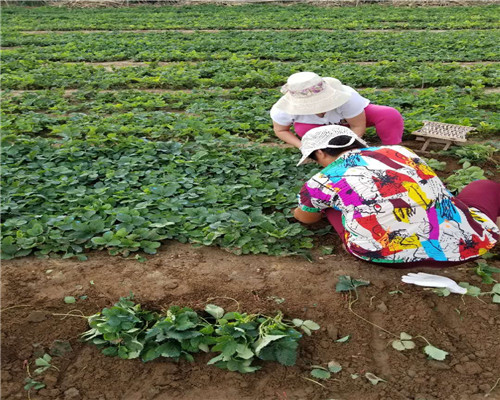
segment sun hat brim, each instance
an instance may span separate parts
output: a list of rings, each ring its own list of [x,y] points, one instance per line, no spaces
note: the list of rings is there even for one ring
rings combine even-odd
[[[336,80],[332,78],[325,77],[324,80],[327,84],[322,92],[309,97],[299,98],[292,96],[292,94],[288,92],[277,101],[275,105],[277,109],[293,115],[311,115],[326,112],[334,109],[346,103],[350,98],[352,94],[346,85],[340,85],[336,88],[333,87],[331,83]]]
[[[310,129],[302,139],[302,144],[300,148],[302,156],[297,165],[298,166],[304,163],[307,158],[315,151],[327,148],[342,148],[347,147],[357,141],[366,147],[370,146],[363,139],[347,127],[336,125],[328,125]],[[350,141],[342,146],[332,145],[329,144],[330,140],[339,136],[347,136],[352,137]],[[341,131],[334,133],[329,133],[326,131],[336,129]],[[308,140],[307,135],[313,140],[312,141]]]

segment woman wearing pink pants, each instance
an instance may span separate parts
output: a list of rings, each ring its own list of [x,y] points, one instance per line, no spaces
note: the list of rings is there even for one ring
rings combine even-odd
[[[284,141],[297,147],[301,145],[301,137],[312,128],[325,125],[346,125],[360,137],[364,135],[367,127],[373,126],[383,145],[394,145],[400,143],[403,134],[404,122],[400,112],[391,107],[370,104],[369,100],[361,96],[357,91],[346,85],[342,85],[340,81],[334,78],[320,76],[312,72],[300,72],[290,76],[281,91],[284,95],[273,106],[270,113],[276,135]],[[289,130],[293,124],[296,136]]]

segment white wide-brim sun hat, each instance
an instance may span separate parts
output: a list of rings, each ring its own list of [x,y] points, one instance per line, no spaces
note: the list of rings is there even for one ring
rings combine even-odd
[[[367,143],[350,129],[344,126],[336,125],[326,125],[311,129],[302,137],[300,150],[303,155],[297,165],[298,166],[305,162],[306,159],[315,151],[329,148],[333,148],[337,149],[346,148],[351,145],[356,141],[365,147],[369,147]],[[345,136],[348,140],[342,145],[333,145],[329,143],[333,138],[342,136]]]
[[[284,94],[275,105],[277,109],[293,115],[309,115],[327,112],[336,108],[344,104],[350,99],[352,92],[337,79],[329,77],[321,77],[315,73],[311,72],[300,72],[290,76],[281,90]]]

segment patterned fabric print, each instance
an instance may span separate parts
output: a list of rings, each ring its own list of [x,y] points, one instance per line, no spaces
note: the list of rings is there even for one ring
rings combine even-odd
[[[483,254],[495,244],[493,233],[499,233],[495,223],[477,209],[469,209],[460,201],[452,196],[431,168],[412,151],[401,146],[383,146],[350,151],[339,158],[310,179],[303,187],[299,196],[299,205],[304,211],[317,212],[331,208],[342,211],[347,245],[350,252],[360,258],[375,262],[390,263],[412,262],[429,260],[444,261],[461,261]]]

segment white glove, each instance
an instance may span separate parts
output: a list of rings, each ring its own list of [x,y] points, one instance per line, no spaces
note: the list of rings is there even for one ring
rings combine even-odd
[[[406,283],[414,284],[420,286],[442,288],[446,288],[452,293],[466,294],[467,289],[459,286],[456,282],[449,278],[437,275],[429,274],[420,272],[418,273],[410,273],[406,275],[402,276],[402,281]]]

